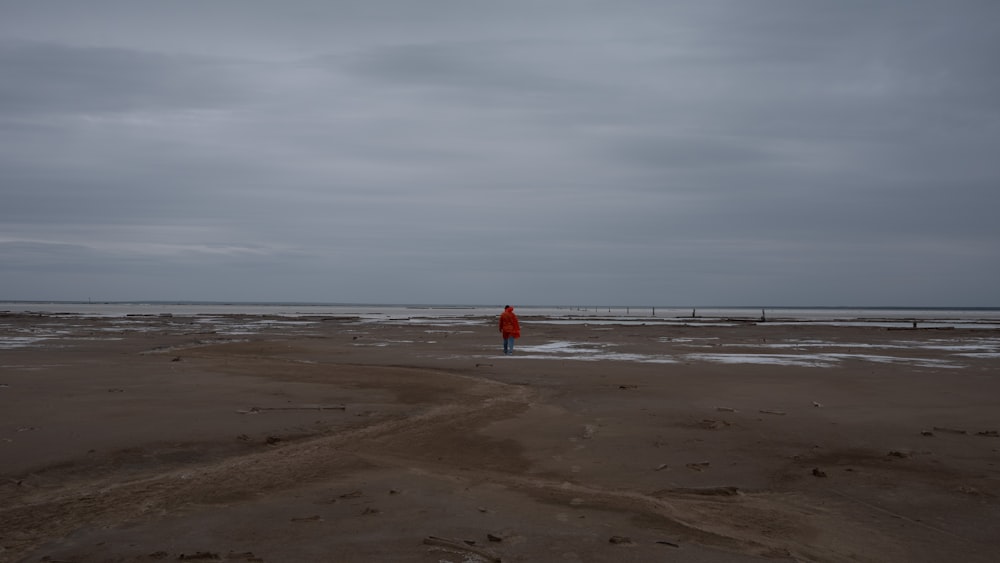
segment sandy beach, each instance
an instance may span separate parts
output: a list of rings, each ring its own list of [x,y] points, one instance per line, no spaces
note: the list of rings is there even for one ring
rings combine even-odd
[[[602,323],[562,324],[525,316],[515,356],[503,357],[494,317],[450,322],[368,322],[354,317],[164,316],[93,318],[7,313],[0,317],[0,560],[52,562],[245,561],[264,562],[377,561],[466,563],[479,561],[686,562],[815,561],[904,562],[995,561],[1000,548],[1000,330],[986,330],[738,323],[731,326],[672,326]]]

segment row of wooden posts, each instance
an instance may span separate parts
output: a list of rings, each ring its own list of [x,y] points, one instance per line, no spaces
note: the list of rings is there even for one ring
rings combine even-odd
[[[761,309],[761,313],[760,320],[762,322],[766,321],[766,313],[765,309]],[[691,314],[691,318],[697,318],[697,309],[693,307]],[[656,307],[651,307],[651,316],[656,316]],[[631,307],[626,306],[626,315],[631,315],[630,311]],[[594,309],[595,312],[599,312],[601,308],[596,306]],[[612,313],[612,307],[608,307],[608,313]]]

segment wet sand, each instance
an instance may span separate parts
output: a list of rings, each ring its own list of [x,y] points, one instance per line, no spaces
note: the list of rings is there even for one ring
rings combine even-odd
[[[1000,516],[1000,332],[807,325],[663,326],[563,325],[522,317],[523,334],[514,357],[503,357],[493,319],[452,324],[360,322],[353,318],[138,317],[102,319],[6,314],[0,320],[0,453],[0,561],[391,561],[411,562],[527,561],[748,561],[994,562],[1000,546],[996,531]]]

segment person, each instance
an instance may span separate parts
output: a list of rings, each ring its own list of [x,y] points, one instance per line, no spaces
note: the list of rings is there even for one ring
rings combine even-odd
[[[499,323],[499,329],[502,334],[504,351],[504,355],[512,355],[514,351],[514,340],[520,337],[520,331],[518,319],[514,312],[513,307],[507,305],[500,316]]]

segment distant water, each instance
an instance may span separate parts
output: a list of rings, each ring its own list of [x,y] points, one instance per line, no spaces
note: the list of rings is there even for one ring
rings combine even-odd
[[[915,308],[763,307],[654,307],[650,306],[558,307],[525,306],[515,308],[518,315],[527,322],[603,323],[614,324],[709,324],[765,321],[770,324],[793,323],[851,324],[906,327],[917,321],[919,327],[1000,328],[1000,308]],[[287,303],[161,302],[17,302],[0,302],[0,310],[12,313],[33,313],[90,317],[118,317],[148,315],[209,316],[218,315],[350,317],[373,321],[418,322],[422,319],[468,319],[493,317],[500,313],[503,305],[492,306],[476,305],[411,305]]]

